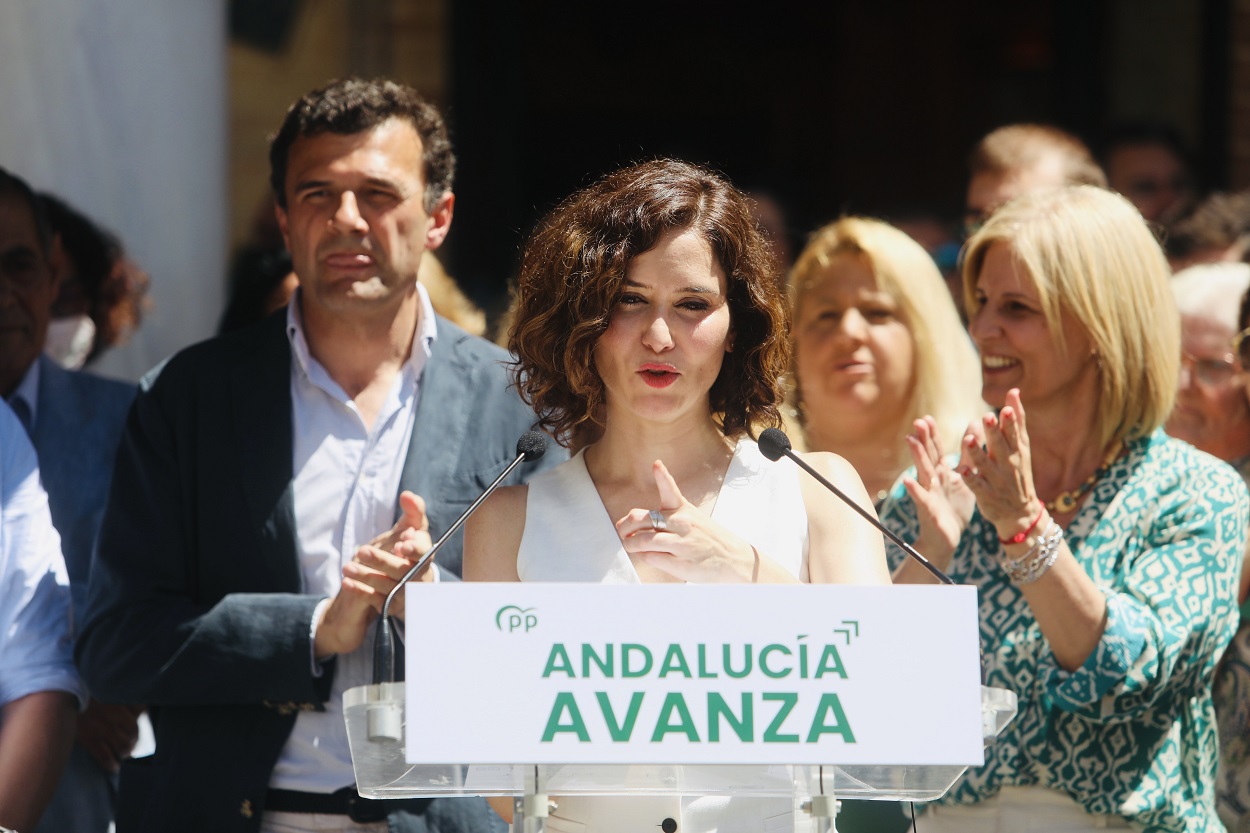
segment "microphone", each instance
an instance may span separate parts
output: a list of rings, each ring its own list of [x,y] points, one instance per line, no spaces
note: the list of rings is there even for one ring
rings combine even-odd
[[[957,585],[952,579],[873,516],[792,451],[791,442],[785,433],[775,428],[768,428],[761,433],[756,442],[760,450],[770,461],[777,461],[784,455],[817,480],[898,546],[909,556],[919,563],[941,582],[951,585]]]
[[[516,445],[516,457],[505,469],[459,517],[422,557],[399,581],[386,597],[375,633],[373,672],[373,685],[395,682],[395,662],[393,629],[388,613],[393,600],[407,582],[428,564],[447,541],[457,532],[467,519],[521,463],[539,460],[544,454],[548,445],[547,438],[539,431],[529,431],[521,436]]]

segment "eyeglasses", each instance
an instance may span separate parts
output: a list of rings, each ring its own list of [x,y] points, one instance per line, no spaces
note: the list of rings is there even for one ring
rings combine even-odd
[[[1236,374],[1238,366],[1230,356],[1223,359],[1207,358],[1198,358],[1182,351],[1181,358],[1182,367],[1187,368],[1193,376],[1199,383],[1209,387],[1216,387],[1226,382]]]
[[[1242,370],[1246,371],[1250,371],[1250,326],[1237,334],[1232,340],[1232,346],[1233,354],[1236,358]]]

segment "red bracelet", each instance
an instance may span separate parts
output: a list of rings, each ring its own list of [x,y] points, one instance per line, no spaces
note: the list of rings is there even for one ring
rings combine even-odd
[[[1044,505],[1038,514],[1024,531],[1018,533],[1007,539],[999,539],[1002,545],[1018,544],[1023,543],[1029,534],[1033,531],[1040,521],[1046,509]]]

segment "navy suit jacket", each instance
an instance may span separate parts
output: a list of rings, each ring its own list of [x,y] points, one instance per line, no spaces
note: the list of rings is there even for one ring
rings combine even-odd
[[[121,806],[142,805],[142,831],[257,831],[272,770],[300,709],[321,709],[328,696],[334,668],[315,678],[311,670],[310,622],[318,597],[304,594],[294,532],[290,350],[282,312],[255,327],[187,348],[143,381],[123,438],[91,583],[85,626],[77,647],[78,664],[92,691],[102,699],[152,705],[157,753],[123,769]],[[431,355],[421,377],[420,400],[400,485],[425,497],[432,535],[436,540],[514,457],[517,438],[532,426],[536,417],[508,387],[505,352],[440,318]],[[423,801],[419,810],[391,813],[392,831],[491,831],[505,828],[480,798]],[[518,482],[566,458],[554,445],[540,462],[522,465],[511,481]],[[458,538],[439,553],[439,565],[458,575],[463,539]]]
[[[52,521],[59,534],[70,583],[74,620],[80,627],[87,594],[92,561],[109,490],[118,445],[136,389],[135,385],[65,369],[45,356],[40,356],[36,416],[32,438],[39,461],[41,478],[48,495]],[[114,779],[80,748],[76,748],[37,831],[106,831],[113,816]]]
[[[42,481],[48,494],[53,523],[60,536],[68,572],[76,619],[80,622],[85,603],[92,556],[105,507],[117,448],[136,389],[134,385],[63,368],[45,356],[40,356],[37,417],[32,438],[38,457]]]

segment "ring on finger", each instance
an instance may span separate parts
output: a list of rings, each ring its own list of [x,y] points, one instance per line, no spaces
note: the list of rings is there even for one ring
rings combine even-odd
[[[666,520],[661,510],[653,509],[648,512],[653,531],[660,532],[667,531],[667,525]]]

